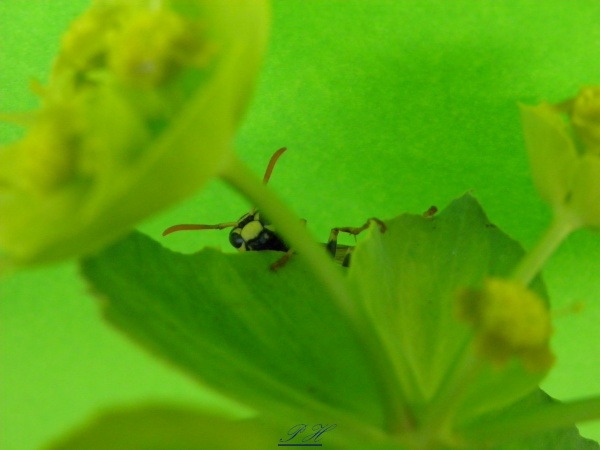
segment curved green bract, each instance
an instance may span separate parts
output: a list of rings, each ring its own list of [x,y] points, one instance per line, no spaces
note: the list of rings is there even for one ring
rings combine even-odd
[[[65,35],[47,87],[36,87],[42,101],[41,108],[34,114],[23,139],[0,150],[0,268],[45,262],[92,252],[129,231],[135,223],[193,192],[218,173],[232,156],[232,138],[249,98],[266,42],[267,14],[266,1],[236,0],[231,2],[174,0],[161,2],[96,0],[88,11],[75,21]]]

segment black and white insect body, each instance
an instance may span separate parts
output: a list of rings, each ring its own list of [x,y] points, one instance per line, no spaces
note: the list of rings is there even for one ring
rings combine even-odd
[[[179,231],[188,230],[199,230],[232,228],[229,237],[230,244],[239,251],[258,251],[271,250],[275,251],[288,252],[289,248],[277,233],[274,226],[255,208],[243,215],[238,221],[222,223],[214,225],[194,224],[182,224],[169,227],[163,232],[163,236]],[[281,148],[272,156],[262,181],[267,185],[274,167],[279,158],[286,150],[286,148]]]
[[[266,219],[261,216],[259,211],[253,211],[242,216],[230,233],[229,238],[230,244],[239,251],[255,251],[270,250],[286,252],[290,249],[279,236],[272,225]]]

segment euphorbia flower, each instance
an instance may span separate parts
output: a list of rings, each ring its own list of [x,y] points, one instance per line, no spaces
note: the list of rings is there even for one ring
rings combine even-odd
[[[136,222],[191,193],[220,171],[232,157],[232,137],[247,103],[266,42],[267,14],[266,0],[159,1],[95,0],[89,10],[74,22],[65,35],[47,86],[36,88],[42,100],[22,140],[0,149],[0,268],[45,262],[92,252],[130,230]]]
[[[547,371],[552,365],[554,358],[549,347],[551,328],[550,315],[547,306],[537,294],[516,282],[495,278],[485,279],[482,289],[466,289],[459,298],[459,314],[466,321],[473,325],[475,332],[475,347],[478,354],[489,360],[499,368],[505,367],[511,357],[518,357],[530,372]]]
[[[556,214],[565,217],[573,229],[583,226],[588,227],[600,227],[600,86],[584,87],[575,98],[556,105],[545,103],[535,106],[521,106],[525,136],[534,182],[540,194],[554,209]]]
[[[548,258],[570,233],[581,227],[600,228],[600,87],[586,87],[574,98],[558,104],[551,104],[544,102],[536,106],[521,106],[521,112],[527,149],[534,183],[540,195],[553,209],[554,216],[552,224],[539,242],[514,272],[513,278],[527,285],[540,270]]]

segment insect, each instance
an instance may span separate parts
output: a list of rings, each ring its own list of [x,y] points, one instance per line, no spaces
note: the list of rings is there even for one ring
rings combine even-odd
[[[197,224],[181,224],[172,226],[164,230],[161,235],[165,236],[178,231],[221,229],[232,228],[229,234],[229,243],[239,251],[260,251],[269,250],[285,252],[281,258],[271,265],[271,270],[276,270],[285,265],[294,252],[277,233],[274,227],[256,208],[252,208],[249,212],[240,217],[237,221],[221,223],[213,225]],[[339,233],[345,233],[356,236],[368,228],[371,222],[376,223],[382,233],[386,231],[386,226],[380,219],[370,218],[362,227],[336,227],[331,230],[328,242],[324,245],[333,258],[344,267],[348,267],[350,263],[350,257],[353,247],[337,243]],[[274,168],[279,158],[288,149],[284,147],[276,151],[271,157],[263,178],[263,183],[267,184]]]

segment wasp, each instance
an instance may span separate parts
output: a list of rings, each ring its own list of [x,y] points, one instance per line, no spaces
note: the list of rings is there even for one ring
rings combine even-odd
[[[252,208],[249,212],[240,217],[237,221],[221,223],[213,225],[197,224],[181,224],[172,226],[164,230],[163,237],[177,231],[202,230],[220,230],[228,228],[232,228],[229,234],[229,243],[239,251],[261,251],[268,250],[285,252],[281,258],[271,265],[271,270],[276,270],[285,265],[292,255],[293,251],[278,234],[273,225],[256,208]],[[350,264],[350,257],[353,247],[337,243],[339,233],[345,233],[356,236],[368,228],[371,222],[374,222],[382,233],[386,231],[386,226],[382,221],[376,218],[370,218],[361,227],[336,227],[331,229],[329,240],[324,246],[335,261],[347,268]],[[283,147],[276,151],[272,156],[266,169],[263,179],[264,184],[268,183],[274,168],[278,160],[287,149]]]

